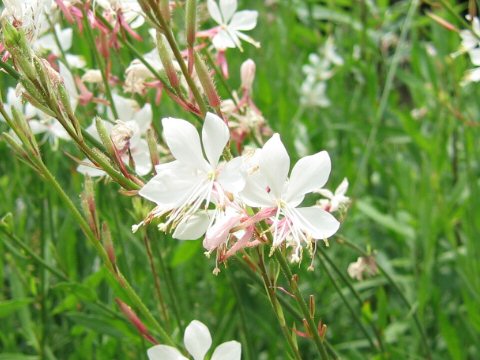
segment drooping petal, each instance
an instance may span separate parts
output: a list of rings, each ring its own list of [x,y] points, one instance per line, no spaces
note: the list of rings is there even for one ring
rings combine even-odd
[[[208,10],[210,14],[214,21],[221,25],[223,22],[222,16],[218,5],[217,4],[214,0],[208,0],[207,3]]]
[[[336,233],[340,225],[340,223],[329,213],[317,207],[307,207],[303,208],[298,208],[291,210],[294,217],[293,221],[295,225],[300,226],[303,231],[314,239],[320,240],[328,238]]]
[[[284,200],[291,204],[294,207],[298,206],[303,199],[304,195],[316,189],[323,187],[328,179],[331,169],[331,161],[327,151],[321,151],[319,153],[301,158],[296,164],[292,170]]]
[[[212,356],[211,360],[241,360],[241,344],[236,341],[230,341],[221,344],[216,348]]]
[[[202,141],[206,156],[213,169],[217,168],[218,161],[230,137],[229,130],[225,122],[216,115],[209,112],[206,115],[202,130]]]
[[[206,250],[211,251],[215,249],[222,244],[226,242],[230,231],[240,220],[242,216],[242,214],[232,211],[228,211],[228,208],[225,213],[220,215],[216,217],[215,223],[207,230],[203,245]]]
[[[280,199],[282,194],[283,189],[287,179],[290,165],[290,158],[280,138],[279,134],[275,134],[264,144],[259,157],[259,162],[260,170],[266,180],[266,182],[275,198]]]
[[[227,24],[235,13],[235,12],[237,8],[237,0],[220,0],[220,10],[223,16],[223,20],[225,24]]]
[[[189,165],[194,168],[201,169],[205,171],[209,171],[209,166],[203,156],[202,148],[200,142],[200,138],[198,133],[194,126],[185,120],[173,118],[163,118],[162,123],[164,132],[164,136],[168,146],[174,157],[181,162]]]
[[[186,221],[182,221],[176,228],[172,236],[176,239],[181,240],[195,240],[199,238],[204,235],[210,222],[210,218],[207,212],[200,212],[189,217]]]
[[[147,353],[149,360],[189,360],[181,354],[180,351],[170,346],[164,345],[157,345],[147,349]]]
[[[234,14],[229,26],[230,29],[240,31],[246,31],[254,29],[257,23],[258,12],[250,10],[244,10],[238,12]]]
[[[212,339],[209,331],[206,325],[201,322],[197,320],[193,320],[185,329],[184,340],[185,347],[189,353],[193,356],[194,360],[203,360],[212,343]]]

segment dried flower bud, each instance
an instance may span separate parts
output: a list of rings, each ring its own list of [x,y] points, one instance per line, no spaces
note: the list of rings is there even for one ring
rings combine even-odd
[[[118,120],[114,126],[111,131],[110,137],[113,143],[117,150],[121,153],[125,151],[129,146],[130,140],[134,134],[134,130],[126,123],[122,121]]]
[[[242,87],[244,91],[251,92],[254,79],[255,78],[256,66],[253,60],[249,59],[248,58],[241,66],[241,77]]]

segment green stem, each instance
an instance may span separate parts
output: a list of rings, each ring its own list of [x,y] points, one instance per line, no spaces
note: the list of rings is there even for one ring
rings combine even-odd
[[[296,299],[300,309],[310,328],[313,338],[315,344],[320,354],[322,360],[325,360],[329,358],[324,342],[317,330],[317,326],[300,291],[291,271],[286,259],[283,253],[278,249],[274,252],[275,258],[279,264],[286,279],[290,284],[291,289]]]
[[[20,79],[20,75],[12,66],[5,62],[1,60],[0,61],[0,68],[4,69],[6,72],[16,80]]]

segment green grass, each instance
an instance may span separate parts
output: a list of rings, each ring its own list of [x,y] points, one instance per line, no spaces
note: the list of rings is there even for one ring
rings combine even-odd
[[[342,359],[422,359],[427,357],[415,319],[421,324],[433,359],[476,359],[480,357],[480,218],[480,151],[479,106],[480,84],[459,85],[466,69],[473,67],[467,55],[453,59],[448,55],[459,48],[459,35],[443,28],[418,9],[405,23],[411,1],[309,1],[291,0],[268,6],[259,1],[240,1],[240,9],[256,9],[260,12],[259,23],[251,35],[263,44],[259,50],[246,45],[244,53],[228,51],[232,88],[240,86],[238,68],[245,59],[252,58],[258,66],[253,98],[273,129],[279,132],[293,158],[298,158],[294,144],[300,123],[307,128],[306,137],[300,138],[311,153],[326,149],[332,158],[332,173],[327,187],[334,189],[346,175],[350,182],[349,195],[354,201],[338,233],[323,250],[331,262],[318,255],[313,273],[306,270],[309,260],[291,268],[299,275],[303,295],[315,294],[316,317],[328,326],[326,338]],[[0,359],[144,359],[148,345],[118,309],[114,298],[127,299],[122,289],[107,272],[59,196],[30,169],[17,160],[4,142],[0,142],[0,216],[12,212],[11,237],[0,231]],[[95,185],[99,218],[110,226],[119,267],[152,312],[180,346],[185,325],[195,318],[207,323],[213,335],[214,345],[234,338],[243,344],[243,359],[287,359],[287,348],[264,291],[235,258],[218,276],[213,276],[214,258],[205,258],[200,242],[178,242],[152,228],[132,235],[130,227],[139,221],[151,205],[119,194],[117,184],[100,179]],[[301,109],[298,90],[303,79],[302,65],[325,41],[331,34],[345,63],[328,82],[329,109]],[[72,144],[62,143],[55,153],[47,143],[42,145],[44,161],[77,206],[84,179],[64,152],[83,158]],[[343,243],[342,239],[375,252],[377,261],[396,285],[382,273],[347,287],[347,268],[360,254]],[[163,320],[143,240],[147,233],[170,319]],[[163,116],[188,116],[164,96],[161,106],[154,108],[156,127]],[[305,359],[313,359],[315,349],[311,341],[298,337],[299,346]],[[464,25],[438,4],[433,11],[461,29]],[[123,48],[113,72],[120,76],[131,55]],[[387,32],[399,37],[403,30],[405,39],[396,46],[381,47]],[[85,126],[89,126],[95,108],[78,109]],[[301,320],[287,311],[287,323],[304,332]],[[75,50],[93,59],[84,40],[74,44]],[[2,91],[14,83],[6,74],[0,73]],[[370,347],[365,331],[375,343],[379,337],[385,351]],[[277,296],[292,304],[291,297],[280,291]],[[423,109],[423,116],[415,118],[412,109]],[[353,58],[354,47],[360,47],[360,59]],[[150,44],[139,44],[143,52],[151,50]],[[430,56],[426,44],[433,46],[437,53]],[[458,6],[453,9],[459,14],[466,8]],[[343,302],[347,300],[354,315]],[[281,279],[279,286],[288,288]]]

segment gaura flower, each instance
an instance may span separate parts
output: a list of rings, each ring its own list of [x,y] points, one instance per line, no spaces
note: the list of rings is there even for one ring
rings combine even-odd
[[[212,339],[209,331],[206,325],[197,320],[193,320],[187,327],[184,334],[184,343],[185,347],[194,360],[204,360],[205,356],[210,348],[212,343]],[[241,344],[236,341],[229,341],[221,344],[215,349],[210,359],[213,360],[241,360]],[[149,360],[189,360],[180,351],[173,347],[165,345],[157,345],[148,349],[147,353]]]
[[[350,203],[350,198],[345,195],[349,185],[348,181],[345,177],[340,185],[336,189],[334,193],[327,189],[318,189],[316,192],[328,199],[321,199],[318,204],[325,210],[329,212],[333,212],[338,210],[346,206]]]
[[[202,208],[206,210],[211,202],[221,207],[225,204],[227,193],[237,193],[243,189],[244,180],[240,172],[241,161],[235,159],[227,163],[218,162],[222,153],[229,140],[229,129],[222,119],[211,113],[207,113],[202,130],[202,141],[193,125],[182,119],[166,118],[162,120],[165,139],[175,161],[156,166],[157,175],[150,180],[139,192],[141,196],[157,204],[156,214],[160,215],[170,212],[165,227],[178,228],[174,235],[178,239],[184,240],[197,238],[205,232],[212,218],[206,213],[197,212]],[[195,229],[195,236],[188,229]],[[188,226],[193,222],[196,226]]]
[[[299,262],[303,243],[310,247],[314,240],[326,239],[334,234],[339,229],[339,222],[329,213],[317,207],[300,207],[305,195],[316,189],[323,187],[327,180],[331,169],[331,163],[328,153],[324,151],[300,159],[293,168],[289,179],[290,158],[278,134],[274,134],[265,144],[258,155],[258,171],[249,176],[244,189],[239,195],[248,206],[263,208],[272,208],[274,214],[270,219],[272,223],[273,242],[272,250],[284,243],[295,248],[292,260]]]
[[[207,2],[208,10],[213,20],[219,24],[218,32],[213,37],[212,42],[216,49],[220,50],[224,50],[227,48],[239,48],[242,52],[241,39],[259,48],[260,44],[242,32],[254,29],[257,22],[258,12],[249,10],[236,11],[237,9],[237,0],[220,0],[218,5],[215,0],[208,0]]]

